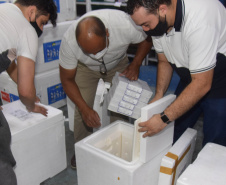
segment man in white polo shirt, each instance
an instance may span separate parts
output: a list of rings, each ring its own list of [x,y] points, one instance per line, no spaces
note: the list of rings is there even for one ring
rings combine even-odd
[[[172,75],[173,69],[177,72],[181,79],[176,91],[177,99],[160,114],[155,115],[147,121],[140,124],[141,128],[140,131],[145,132],[144,137],[152,135],[159,132],[171,121],[176,120],[175,125],[174,140],[175,142],[188,127],[193,127],[200,115],[203,114],[204,123],[203,128],[204,135],[203,146],[208,142],[217,143],[226,146],[226,65],[226,9],[219,1],[213,0],[129,0],[127,4],[127,10],[136,24],[142,26],[143,30],[152,37],[155,49],[158,54],[158,75],[156,93],[152,102],[162,97],[166,91]]]
[[[137,80],[139,72],[140,65],[152,46],[152,43],[145,40],[147,36],[142,30],[142,28],[135,25],[129,16],[124,12],[117,10],[104,10],[90,11],[72,25],[67,31],[64,36],[61,43],[59,61],[60,59],[60,76],[63,87],[67,95],[76,105],[74,123],[74,131],[75,143],[92,133],[92,128],[99,127],[100,125],[100,119],[98,114],[93,109],[94,98],[98,82],[100,78],[110,83],[116,71],[122,72],[127,77],[131,80]],[[139,44],[138,49],[132,63],[128,66],[128,58],[126,53],[130,44]],[[71,162],[71,166],[75,168],[76,166],[74,156]]]
[[[53,25],[56,25],[57,9],[53,0],[16,0],[15,3],[6,3],[0,4],[0,73],[6,70],[11,78],[17,83],[18,93],[21,101],[26,107],[29,112],[33,112],[40,113],[47,117],[47,110],[43,107],[35,103],[37,99],[36,96],[34,82],[35,66],[35,62],[38,46],[38,38],[41,34],[43,30],[43,26],[50,20]],[[16,163],[10,148],[11,140],[11,132],[8,123],[0,109],[0,185],[17,185],[16,178],[13,168]],[[14,63],[16,59],[18,63]]]

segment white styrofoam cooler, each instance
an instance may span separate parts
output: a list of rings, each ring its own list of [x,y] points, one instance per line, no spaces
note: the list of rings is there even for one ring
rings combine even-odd
[[[75,148],[77,168],[78,184],[81,185],[89,185],[93,184],[104,185],[108,184],[109,185],[117,184],[122,185],[138,185],[136,184],[149,185],[151,184],[156,185],[158,182],[158,176],[162,157],[167,153],[173,142],[173,133],[174,123],[169,124],[167,127],[156,136],[144,138],[143,139],[142,134],[137,133],[137,127],[122,121],[116,121],[75,144]],[[148,120],[153,114],[148,111],[155,109],[160,112],[175,99],[175,95],[170,95],[160,100],[156,101],[154,105],[148,108],[142,115]],[[153,144],[151,143],[157,139],[157,143]],[[139,142],[134,142],[135,140],[139,140]]]
[[[35,80],[36,94],[40,99],[41,103],[45,104],[46,105],[50,105],[57,108],[61,107],[65,105],[66,105],[66,95],[64,91],[60,80],[59,73],[59,69],[56,69],[46,72],[38,74],[35,75]],[[10,78],[6,72],[4,72],[0,74],[0,88],[2,103],[5,104],[12,102],[19,99],[18,94],[17,86],[15,82]]]
[[[7,121],[8,121],[12,136],[11,149],[17,163],[15,168],[15,172],[17,179],[18,185],[37,185],[49,178],[52,177],[66,168],[67,165],[66,160],[65,136],[64,119],[61,109],[59,110],[50,106],[45,106],[48,110],[48,117],[35,113],[28,113],[24,105],[19,100],[2,106],[3,108],[3,113]]]
[[[66,21],[73,20],[75,19],[77,14],[76,11],[76,6],[75,2],[77,1],[73,0],[53,0],[55,3],[57,7],[57,22],[62,22]],[[13,3],[17,0],[0,0],[0,4],[3,3]]]
[[[171,146],[171,145],[165,148],[156,156],[150,161],[146,163],[142,163],[139,159],[132,160],[133,132],[134,128],[131,124],[121,121],[117,121],[109,125],[91,135],[79,142],[75,144],[75,148],[77,169],[78,185],[94,185],[92,184],[101,185],[136,185],[140,184],[145,185],[157,184],[158,178],[159,169],[162,157],[165,155]]]
[[[47,71],[54,69],[59,68],[59,53],[61,41],[65,32],[66,32],[69,27],[73,22],[74,21],[64,21],[66,22],[57,23],[57,27],[54,27],[50,24],[45,25],[43,29],[43,33],[39,39],[38,51],[35,64],[35,73],[39,73]]]
[[[74,115],[75,105],[67,95],[66,97],[66,103],[67,101],[66,105],[67,104],[68,115],[69,127],[69,131],[70,129],[73,133],[74,131]]]
[[[197,131],[193,129],[189,128],[188,128],[173,146],[168,152],[162,159],[160,170],[159,179],[158,185],[175,185],[177,181],[178,178],[191,162],[194,151],[196,140],[197,135]]]
[[[188,167],[182,174],[177,181],[177,185],[225,185],[226,183],[226,171],[225,167],[226,161],[226,147],[217,144],[211,143],[207,143],[202,150],[201,150],[193,164],[189,165]]]
[[[54,0],[55,3],[57,7],[57,14],[58,12],[57,22],[61,22],[73,20],[75,19],[77,14],[76,11],[76,1],[74,0]]]

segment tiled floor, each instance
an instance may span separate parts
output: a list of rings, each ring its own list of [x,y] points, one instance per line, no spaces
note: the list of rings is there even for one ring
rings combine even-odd
[[[77,185],[77,174],[76,170],[72,170],[70,166],[70,162],[71,156],[72,156],[74,151],[73,144],[74,139],[73,138],[73,132],[69,130],[69,123],[65,121],[66,144],[67,160],[67,168],[57,175],[41,183],[41,185]],[[202,137],[203,139],[202,130],[202,119],[199,119],[199,120],[195,126],[195,130],[196,128],[198,131],[198,136],[197,138],[195,151],[193,156],[193,160],[194,160],[201,149],[202,145]],[[65,106],[60,109],[63,111],[66,118],[68,117],[67,112],[67,107]]]

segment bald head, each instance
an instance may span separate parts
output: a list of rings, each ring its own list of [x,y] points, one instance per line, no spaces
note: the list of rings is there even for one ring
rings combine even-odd
[[[78,24],[76,30],[76,38],[79,39],[81,37],[88,39],[86,40],[93,39],[91,38],[95,35],[101,37],[106,37],[106,29],[103,23],[99,18],[92,16],[82,19]]]
[[[93,16],[89,16],[82,19],[78,24],[75,32],[77,41],[82,50],[87,53],[91,53],[94,54],[100,51],[106,47],[106,41],[107,31],[104,24],[103,23],[99,18]]]

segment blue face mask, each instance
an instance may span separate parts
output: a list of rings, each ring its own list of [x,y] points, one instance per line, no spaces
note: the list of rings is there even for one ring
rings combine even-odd
[[[36,21],[32,22],[30,20],[30,23],[34,28],[39,38],[41,36],[42,32],[42,31],[37,24],[37,22]]]

